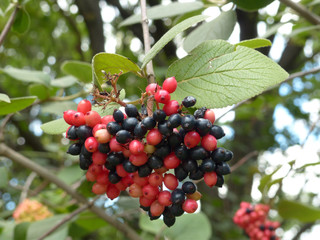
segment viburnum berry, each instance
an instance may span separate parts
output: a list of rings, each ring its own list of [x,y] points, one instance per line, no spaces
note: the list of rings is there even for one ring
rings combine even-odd
[[[204,136],[203,137],[201,140],[201,144],[204,149],[208,151],[212,151],[216,149],[217,145],[217,141],[215,137],[209,134],[208,134]]]
[[[179,166],[181,161],[180,160],[174,153],[170,153],[169,155],[165,157],[163,162],[165,167],[168,169],[174,169]]]
[[[136,183],[141,186],[144,186],[149,184],[148,177],[140,177],[136,172],[133,177],[133,182]]]
[[[158,201],[161,205],[166,206],[170,206],[172,204],[171,199],[171,193],[169,191],[165,190],[163,191],[161,191],[158,196]]]
[[[150,97],[150,95],[153,95],[162,88],[157,84],[156,83],[152,83],[150,84],[146,87],[146,91]]]
[[[163,182],[163,178],[162,174],[160,174],[155,172],[151,174],[150,175],[148,179],[149,183],[149,184],[156,187],[157,186],[161,186],[162,182]]]
[[[149,199],[143,196],[142,195],[139,199],[139,202],[141,206],[146,207],[150,207],[154,200],[155,199]]]
[[[116,137],[112,137],[114,138],[111,138],[110,143],[109,141],[110,151],[115,152],[119,152],[123,151],[123,147],[118,141],[117,143]]]
[[[141,153],[136,155],[131,155],[129,158],[129,160],[132,164],[136,166],[141,166],[148,162],[148,157],[146,153],[144,152]]]
[[[95,182],[96,180],[96,175],[91,172],[92,171],[87,171],[86,173],[86,177],[87,181],[91,182]]]
[[[92,192],[98,195],[100,195],[106,193],[107,189],[107,187],[109,186],[98,183],[94,183],[94,185],[92,187]]]
[[[78,104],[77,107],[77,111],[79,112],[83,112],[81,113],[85,114],[90,111],[91,111],[91,102],[89,100],[83,99],[85,100],[81,100]]]
[[[129,147],[130,152],[135,155],[142,153],[144,150],[144,145],[141,141],[135,140],[134,140],[130,142]]]
[[[165,208],[165,206],[160,204],[158,200],[156,200],[151,204],[150,209],[150,211],[153,217],[154,216],[160,216],[163,212]]]
[[[73,125],[78,126],[85,125],[86,123],[85,119],[85,115],[81,112],[76,112],[73,116]]]
[[[166,174],[165,173],[163,180],[164,185],[169,189],[172,190],[176,189],[178,186],[178,180],[176,176],[170,173]]]
[[[200,135],[196,131],[193,131],[189,132],[185,135],[184,139],[184,143],[188,148],[192,148],[196,146],[200,143],[201,139]]]
[[[215,185],[216,185],[217,181],[217,176],[216,172],[206,172],[204,175],[204,180],[207,186],[212,187]]]
[[[114,122],[115,121],[112,115],[109,115],[105,116],[101,118],[101,123],[107,125],[108,125],[109,122]]]
[[[185,212],[189,213],[193,213],[197,210],[198,206],[197,202],[195,200],[191,199],[186,199],[183,204],[182,207]]]
[[[171,98],[169,92],[165,90],[160,90],[156,92],[154,96],[156,102],[164,104],[170,103],[169,102]]]
[[[94,164],[98,165],[102,165],[105,164],[107,158],[107,154],[104,154],[98,151],[94,151],[96,152],[93,152],[92,156],[92,160]]]
[[[163,83],[162,88],[163,89],[167,91],[169,92],[167,93],[172,93],[176,90],[177,86],[177,82],[175,78],[176,77],[170,77],[166,79],[165,79]]]
[[[158,187],[155,187],[149,184],[147,185],[145,185],[142,190],[143,192],[143,196],[149,199],[155,199],[159,193],[159,191]]]
[[[97,151],[99,144],[97,140],[93,137],[90,137],[86,139],[85,144],[86,149],[90,152],[94,152]]]
[[[66,132],[66,137],[71,140],[76,140],[78,139],[77,132],[77,127],[75,126],[72,126],[68,127],[68,128]]]
[[[188,96],[184,98],[182,102],[183,106],[187,108],[194,106],[196,104],[196,100],[195,98],[191,96]]]
[[[134,182],[131,186],[130,184],[129,191],[129,195],[132,197],[137,198],[142,196],[143,195],[142,191],[142,187],[139,185],[135,183]]]
[[[146,137],[147,143],[151,145],[156,145],[160,143],[162,139],[162,135],[158,129],[153,129],[149,131]]]
[[[107,130],[108,129],[100,129],[96,131],[94,135],[95,139],[100,143],[107,143],[111,140],[112,136]]]
[[[74,114],[77,112],[74,110],[68,110],[63,113],[63,117],[66,123],[68,123],[70,125],[74,125]]]
[[[101,117],[98,112],[94,111],[90,111],[85,114],[85,124],[88,126],[93,128],[96,125],[100,123],[101,123]]]
[[[173,114],[177,113],[180,107],[179,103],[175,100],[171,100],[163,106],[163,111],[167,114],[165,115],[169,116]]]
[[[107,193],[108,198],[112,200],[116,198],[120,195],[120,191],[115,185],[111,184],[109,184],[107,188],[106,195]]]
[[[204,115],[204,118],[209,120],[212,124],[215,122],[215,114],[213,110],[209,109],[207,110],[206,111]]]

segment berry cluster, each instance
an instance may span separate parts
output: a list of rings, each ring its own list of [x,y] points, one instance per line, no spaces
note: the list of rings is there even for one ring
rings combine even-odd
[[[189,96],[183,100],[181,105],[175,100],[171,100],[170,93],[174,92],[177,86],[177,82],[173,76],[165,80],[162,87],[154,83],[147,86],[145,95],[155,100],[157,107],[152,116],[147,116],[143,113],[139,113],[138,109],[133,104],[126,104],[124,113],[118,109],[114,110],[113,115],[101,116],[96,112],[91,110],[91,103],[87,100],[82,100],[78,105],[77,111],[69,110],[64,113],[64,120],[71,125],[66,132],[67,138],[78,142],[71,144],[67,152],[72,155],[79,155],[81,169],[87,170],[86,177],[88,181],[95,182],[91,190],[96,194],[106,194],[111,199],[118,197],[121,191],[128,190],[131,197],[139,198],[141,207],[149,213],[150,219],[156,219],[163,215],[164,223],[169,227],[174,224],[176,216],[181,216],[184,212],[193,213],[198,209],[197,200],[201,199],[201,194],[196,190],[196,186],[191,180],[199,180],[203,178],[206,184],[210,187],[216,186],[221,187],[224,182],[223,175],[230,174],[230,168],[227,162],[233,158],[232,152],[217,146],[217,140],[225,135],[221,127],[213,124],[215,120],[215,115],[213,111],[204,107],[195,111],[193,115],[183,113],[183,109],[194,106],[197,100],[193,97]],[[184,182],[188,176],[190,180]],[[167,172],[172,169],[172,173]]]
[[[275,235],[275,230],[280,226],[279,222],[274,222],[267,220],[267,216],[270,208],[268,205],[260,204],[252,205],[247,202],[241,202],[240,207],[235,214],[233,220],[237,225],[244,229],[246,233],[250,238],[252,240],[276,240],[280,239]]]

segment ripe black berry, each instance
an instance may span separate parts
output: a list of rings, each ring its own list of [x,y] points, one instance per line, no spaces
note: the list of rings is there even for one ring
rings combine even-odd
[[[233,152],[229,150],[226,150],[225,159],[224,160],[225,162],[230,161],[233,157]]]
[[[67,134],[67,138],[72,140],[76,140],[78,137],[76,132],[77,128],[76,126],[72,126],[68,129]]]
[[[214,161],[212,159],[208,158],[208,159],[203,160],[200,166],[199,167],[202,172],[211,172],[215,170],[216,165]]]
[[[125,130],[121,130],[116,133],[116,138],[117,142],[121,143],[122,144],[128,143],[133,137],[132,136],[129,131]]]
[[[183,161],[183,160],[187,160],[188,158],[188,149],[183,145],[175,149],[175,154],[179,159]]]
[[[109,181],[114,184],[118,183],[121,179],[121,177],[114,171],[110,171],[108,177]]]
[[[187,194],[192,194],[196,191],[196,187],[194,183],[190,181],[186,181],[188,182],[184,182],[182,186],[182,190]]]
[[[104,165],[108,170],[112,171],[116,171],[116,166],[112,164],[108,161],[106,161]]]
[[[222,187],[224,183],[224,177],[221,175],[217,175],[217,181],[215,186],[220,187]]]
[[[196,125],[196,131],[202,136],[203,136],[209,133],[210,130],[212,126],[212,124],[208,119],[200,118],[198,120],[197,118]]]
[[[148,164],[150,168],[154,169],[158,169],[162,167],[163,165],[163,160],[160,158],[154,155],[153,155],[148,159],[148,163],[146,164]]]
[[[71,144],[68,149],[67,153],[71,155],[79,155],[81,152],[82,145],[79,143],[73,143],[75,144]]]
[[[133,132],[136,126],[139,122],[138,119],[137,119],[133,117],[130,117],[126,119],[125,118],[122,124],[122,128],[125,130],[132,132]]]
[[[127,104],[125,107],[125,111],[128,117],[133,117],[135,118],[139,116],[138,110],[136,106],[132,104]]]
[[[183,117],[181,123],[182,128],[187,131],[190,131],[194,129],[196,125],[196,118],[195,120],[194,116],[190,115],[187,115]]]
[[[90,165],[92,164],[92,160],[91,157],[87,157],[81,154],[80,153],[79,160],[79,165],[82,170],[88,170]]]
[[[179,204],[172,204],[170,208],[171,213],[175,216],[177,216],[175,217],[179,216],[183,215],[184,211],[182,208],[182,204],[181,203]]]
[[[179,146],[181,145],[182,141],[182,139],[179,133],[175,132],[173,132],[171,136],[168,138],[168,142],[171,148],[174,149]]]
[[[167,126],[170,128],[178,128],[176,127],[180,126],[181,122],[181,118],[182,119],[180,114],[174,114],[170,116],[167,121]]]
[[[124,115],[119,109],[115,109],[113,113],[113,117],[116,122],[118,123],[122,123],[124,119]]]
[[[102,143],[104,144],[100,143],[98,147],[98,150],[102,153],[106,154],[110,152],[110,150],[109,143]]]
[[[158,125],[158,129],[162,135],[166,136],[167,137],[171,135],[173,131],[172,129],[168,127],[166,122],[162,122],[164,123],[159,123]]]
[[[190,173],[189,178],[193,180],[201,180],[199,179],[203,178],[204,174],[200,169],[198,169],[195,171]]]
[[[116,135],[116,133],[122,129],[120,125],[118,123],[114,122],[109,122],[107,126],[107,128],[108,132],[112,135]]]
[[[88,151],[84,145],[83,145],[81,149],[81,155],[85,155],[83,156],[90,158],[92,155],[92,153]]]
[[[139,123],[135,126],[134,131],[134,136],[138,138],[140,138],[144,137],[147,132],[147,129],[141,126],[141,123]]]
[[[197,170],[198,169],[198,165],[196,161],[191,159],[189,159],[184,161],[183,160],[182,165],[183,169],[187,172],[193,172]]]
[[[159,109],[157,110],[155,110],[153,114],[153,118],[155,121],[160,123],[164,121],[166,117],[166,115],[164,111]]]
[[[183,190],[178,188],[174,190],[173,190],[171,194],[171,202],[174,204],[182,204],[184,202],[185,198],[185,194]]]
[[[230,168],[228,164],[224,162],[217,164],[215,171],[218,175],[226,175],[231,173],[231,172]]]
[[[179,165],[178,167],[174,169],[174,173],[176,177],[179,181],[183,181],[188,175],[188,171],[187,173],[183,168],[182,165]]]
[[[221,147],[220,147],[216,149],[211,153],[211,158],[217,163],[219,163],[225,161],[226,157],[226,149],[225,149]]]
[[[224,130],[222,129],[223,128],[217,125],[213,125],[211,128],[209,133],[217,139],[220,139],[225,136]]]
[[[76,133],[78,137],[82,140],[88,139],[87,138],[92,136],[92,128],[89,128],[91,127],[84,125],[79,126],[76,130]]]
[[[167,156],[171,151],[171,147],[170,149],[169,145],[165,144],[156,149],[156,151],[152,154],[158,157],[163,158]],[[150,159],[149,160],[150,162]]]
[[[150,175],[152,171],[152,168],[148,166],[150,165],[146,164],[141,166],[138,168],[138,175],[141,177],[146,177]]]
[[[196,98],[195,98],[191,96],[188,96],[184,98],[182,102],[183,106],[187,108],[194,106],[196,102]]]
[[[145,118],[141,121],[141,123],[142,127],[147,128],[145,129],[150,130],[154,128],[156,124],[156,121],[151,117],[147,117]]]
[[[196,119],[201,118],[203,118],[205,113],[207,109],[206,107],[201,107],[203,108],[198,109],[194,112],[194,116]]]
[[[124,161],[124,157],[122,153],[119,153],[113,152],[109,154],[107,158],[107,160],[111,165],[115,166],[123,162]]]
[[[126,172],[131,173],[136,172],[138,169],[138,167],[134,165],[128,160],[124,160],[123,163],[123,168],[124,168]]]
[[[197,146],[189,150],[190,154],[190,158],[194,160],[199,160],[204,159],[208,157],[208,153],[204,148],[200,146]]]

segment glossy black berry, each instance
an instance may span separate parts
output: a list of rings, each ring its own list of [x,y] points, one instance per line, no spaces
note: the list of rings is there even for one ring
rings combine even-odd
[[[217,125],[213,125],[210,130],[209,133],[217,139],[220,139],[225,136],[225,134],[223,128]]]
[[[204,159],[199,167],[199,169],[203,172],[211,172],[215,170],[216,165],[214,161],[212,159],[208,158],[209,159]]]
[[[164,111],[159,109],[157,110],[155,110],[153,114],[153,118],[155,121],[160,123],[164,121],[166,117],[166,115]]]
[[[183,215],[184,211],[182,208],[182,204],[181,203],[179,204],[172,204],[170,208],[171,213],[175,216],[177,217]]]
[[[79,165],[82,170],[88,170],[90,165],[92,164],[92,161],[91,157],[83,156],[85,155],[80,154],[79,159]]]
[[[112,164],[108,161],[106,161],[104,165],[108,170],[112,171],[116,171],[116,166]]]
[[[147,129],[141,126],[141,123],[139,123],[135,126],[134,131],[134,136],[138,138],[140,138],[144,137],[147,132]]]
[[[118,123],[122,123],[124,119],[124,114],[119,109],[115,109],[113,113],[113,117],[116,122]]]
[[[187,131],[182,128],[180,128],[179,131],[180,136],[183,138],[184,138],[187,132],[185,132]]]
[[[188,172],[183,169],[182,165],[179,165],[178,167],[174,169],[174,173],[176,177],[179,181],[183,181],[188,175]]]
[[[76,132],[77,128],[76,126],[72,126],[68,129],[67,134],[67,138],[71,140],[76,140],[78,137]]]
[[[171,151],[171,149],[169,145],[165,144],[156,149],[154,153],[152,154],[158,157],[163,158],[167,156]]]
[[[120,144],[124,144],[130,142],[130,139],[131,141],[133,137],[129,131],[125,130],[121,130],[116,133],[116,138],[117,142],[122,143]]]
[[[148,112],[146,106],[143,104],[141,107],[140,112],[142,116],[148,116]]]
[[[173,190],[171,194],[171,202],[174,204],[182,204],[185,200],[185,194],[183,190],[178,188],[174,190]]]
[[[190,158],[194,160],[198,160],[205,159],[207,158],[209,154],[208,153],[204,148],[200,146],[197,146],[189,150],[190,154]]]
[[[167,121],[167,126],[170,128],[176,128],[181,125],[181,122],[182,118],[180,114],[174,114],[170,116]]]
[[[225,157],[224,161],[226,162],[231,160],[233,157],[233,152],[229,150],[226,150]]]
[[[114,171],[110,171],[108,177],[108,178],[110,182],[110,183],[114,184],[118,183],[121,179],[121,177]]]
[[[138,167],[134,165],[127,159],[123,161],[123,168],[124,168],[126,172],[131,173],[133,173],[137,171],[138,169]]]
[[[163,160],[161,158],[154,155],[153,155],[149,157],[147,164],[148,164],[150,168],[154,169],[158,169],[162,167],[163,165]]]
[[[122,128],[125,130],[132,132],[133,132],[136,126],[139,122],[137,118],[131,117],[130,117],[126,119],[125,118],[122,124]]]
[[[198,169],[195,171],[190,173],[189,178],[193,180],[199,180],[203,178],[204,174],[200,169]]]
[[[99,152],[106,154],[108,154],[110,151],[109,143],[100,143],[98,147]]]
[[[217,164],[215,171],[218,175],[226,175],[231,173],[231,170],[229,166],[226,162],[222,162],[222,163]]]
[[[216,149],[211,153],[211,158],[217,163],[218,163],[222,162],[226,160],[226,149],[225,149],[221,147],[220,147]]]
[[[152,171],[152,170],[151,166],[150,168],[148,164],[145,164],[139,167],[138,168],[138,175],[141,177],[146,177],[150,175]]]
[[[111,165],[115,166],[123,162],[124,161],[124,157],[122,153],[113,152],[109,154],[107,158],[107,160]]]
[[[79,155],[81,152],[82,144],[78,143],[74,143],[70,145],[68,149],[67,153],[71,155]]]
[[[116,133],[122,129],[120,125],[118,123],[114,122],[109,122],[107,125],[107,129],[110,134],[112,135],[116,135]]]
[[[211,129],[212,125],[212,124],[208,119],[200,118],[196,120],[196,131],[202,136],[203,136],[209,133]]]
[[[193,172],[197,170],[198,169],[198,165],[196,161],[191,159],[187,159],[189,160],[182,161],[181,166],[182,164],[183,169],[187,172]]]
[[[84,145],[82,145],[81,152],[81,154],[85,156],[86,157],[90,158],[92,155],[92,153],[87,150]]]
[[[87,139],[87,138],[92,136],[92,128],[89,128],[91,127],[84,125],[79,126],[76,130],[76,133],[79,138],[80,139],[84,140]]]
[[[167,137],[171,135],[173,131],[172,129],[168,127],[166,122],[162,122],[164,123],[159,123],[158,125],[158,129],[162,135],[166,136]]]
[[[148,213],[148,214],[151,221],[154,220],[155,220],[160,218],[160,214],[159,216],[153,216],[149,210]]]
[[[141,123],[142,127],[147,128],[145,129],[149,130],[153,129],[156,125],[156,121],[151,117],[147,117],[145,118],[141,121]]]
[[[224,183],[224,177],[221,175],[217,175],[217,181],[215,186],[220,187],[222,187]]]
[[[187,147],[184,145],[182,145],[175,149],[175,154],[179,159],[183,161],[183,160],[187,160],[189,156],[188,157],[188,153],[189,155]]]
[[[203,108],[198,109],[194,112],[194,116],[196,119],[201,118],[203,118],[207,109],[206,107],[201,107]]]
[[[147,207],[140,205],[140,208],[144,210],[145,211],[149,211],[150,209],[150,207]]]
[[[139,114],[138,110],[136,106],[132,104],[127,104],[125,107],[125,111],[128,117],[133,117],[135,118],[139,116]]]
[[[182,128],[186,131],[190,131],[194,129],[196,125],[196,120],[194,116],[191,115],[187,115],[183,117],[181,123]]]
[[[168,142],[171,148],[174,149],[181,145],[181,144],[183,140],[181,137],[179,133],[175,132],[173,132],[171,136],[168,138]]]
[[[182,102],[183,106],[187,108],[194,106],[196,102],[196,98],[195,98],[191,96],[188,96],[184,98]]]
[[[182,186],[182,190],[183,190],[185,194],[192,194],[196,191],[196,187],[194,183],[190,181],[185,181],[187,182],[184,182]]]
[[[166,227],[169,227],[173,226],[176,220],[175,216],[172,213],[168,207],[166,207],[163,213],[163,220],[166,225],[168,226]]]

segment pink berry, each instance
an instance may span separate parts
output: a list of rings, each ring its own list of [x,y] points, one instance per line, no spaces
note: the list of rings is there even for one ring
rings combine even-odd
[[[177,82],[175,78],[176,77],[170,77],[166,79],[165,80],[163,83],[162,87],[163,89],[168,91],[168,93],[172,93],[176,90],[177,86]]]
[[[175,154],[176,153],[171,153],[165,157],[163,162],[165,167],[168,169],[174,169],[178,167],[180,165],[181,161]]]
[[[178,180],[175,175],[174,175],[170,173],[166,174],[165,173],[163,181],[165,186],[169,189],[171,190],[175,190],[178,186]]]
[[[160,90],[156,92],[154,96],[156,102],[165,104],[169,102],[171,98],[169,92],[165,90]]]
[[[112,115],[108,115],[106,116],[105,116],[101,118],[101,123],[106,125],[110,122],[115,122],[115,121]]]
[[[151,205],[150,208],[150,212],[152,216],[160,216],[163,212],[165,208],[165,206],[160,204],[156,199]]]
[[[150,207],[154,200],[155,199],[149,199],[143,196],[139,198],[139,202],[141,206],[148,207]]]
[[[116,141],[116,137],[112,137],[109,143],[110,151],[113,152],[122,152],[123,150],[123,146],[119,143]]]
[[[153,186],[149,184],[145,186],[144,186],[142,190],[143,192],[143,196],[149,199],[155,199],[159,193],[159,191],[158,187],[153,187]]]
[[[106,130],[108,129],[101,129],[97,131],[96,132],[94,135],[95,139],[100,143],[106,143],[110,141],[112,137],[112,135]]]
[[[81,112],[76,112],[73,116],[73,125],[78,126],[84,125],[86,124],[85,119],[85,115]]]
[[[152,172],[149,176],[148,180],[150,185],[155,186],[153,187],[161,186],[162,184],[163,178],[162,174],[159,174],[155,172],[153,174]]]
[[[191,199],[186,199],[182,206],[183,210],[188,213],[193,213],[197,210],[198,206],[197,202],[195,200]]]
[[[142,196],[143,195],[142,191],[142,187],[139,185],[135,183],[133,183],[129,188],[129,195],[134,198],[137,198]]]
[[[91,111],[91,105],[90,101],[89,101],[85,99],[83,100],[82,100],[78,103],[77,110],[79,112],[83,112],[81,113],[85,114],[89,111]]]
[[[215,114],[213,110],[209,109],[207,110],[206,111],[204,115],[204,118],[209,120],[210,122],[211,120],[212,125],[215,121]]]
[[[212,187],[215,185],[216,185],[217,179],[217,174],[214,172],[206,172],[204,175],[204,182],[205,182],[207,186]]]
[[[137,155],[132,155],[129,157],[129,161],[134,165],[137,166],[141,166],[145,164],[148,160],[148,157],[146,153],[144,152],[141,153]]]
[[[174,100],[170,100],[168,103],[163,106],[163,111],[167,114],[165,115],[169,116],[173,114],[177,113],[180,107],[179,103],[177,102],[179,101]]]
[[[201,144],[204,149],[208,151],[212,151],[216,149],[217,145],[217,141],[215,137],[209,134],[208,134],[204,136],[201,141]]]
[[[93,163],[97,165],[101,165],[105,164],[107,158],[107,154],[104,154],[98,151],[95,151],[92,155],[92,159]]]
[[[68,123],[70,125],[74,125],[74,114],[77,112],[74,110],[68,110],[63,113],[63,117],[66,123]]]
[[[92,134],[95,135],[96,131],[102,129],[106,129],[106,124],[98,124],[94,126],[92,130]]]
[[[85,114],[85,119],[86,125],[93,128],[96,125],[100,123],[101,123],[101,118],[99,114],[95,111],[90,111]]]
[[[162,135],[158,129],[153,129],[149,131],[146,137],[147,143],[151,145],[155,145],[154,146],[160,143],[162,139]]]
[[[90,137],[86,139],[85,143],[85,147],[89,152],[93,152],[97,151],[99,144],[97,140],[93,137]]]
[[[153,95],[162,88],[157,84],[155,83],[153,83],[149,84],[146,88],[146,92],[147,92],[149,96]]]
[[[141,142],[137,140],[134,140],[130,142],[129,147],[130,152],[135,155],[142,153],[144,150],[144,144]]]
[[[200,143],[201,139],[200,134],[195,131],[191,131],[187,133],[184,138],[184,143],[188,148],[192,148],[196,146]]]
[[[100,195],[106,193],[107,187],[107,185],[104,185],[99,183],[95,183],[92,187],[92,192],[98,195]]]
[[[160,204],[166,206],[170,206],[172,204],[171,199],[171,194],[170,192],[165,190],[166,191],[161,191],[158,196],[158,200]]]

